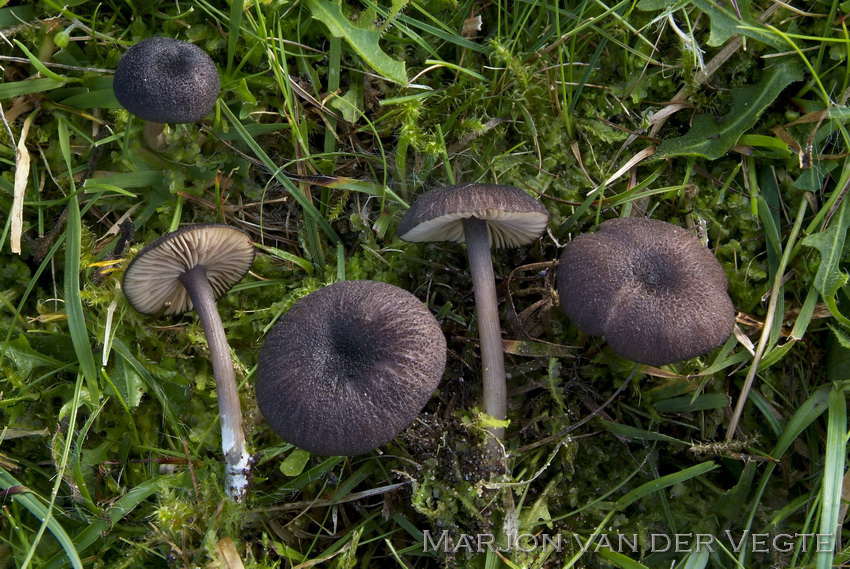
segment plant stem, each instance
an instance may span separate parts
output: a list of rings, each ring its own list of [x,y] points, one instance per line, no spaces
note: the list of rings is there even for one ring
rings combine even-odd
[[[207,278],[205,266],[199,265],[179,276],[200,318],[209,348],[216,384],[217,396],[222,432],[222,446],[225,459],[226,481],[226,491],[229,498],[236,502],[241,502],[244,498],[247,490],[250,458],[246,450],[242,422],[241,406],[229,348],[220,316],[216,307],[214,293]]]
[[[473,284],[473,288],[479,332],[481,354],[483,370],[483,408],[485,413],[498,420],[505,420],[507,416],[506,399],[506,379],[504,365],[504,359],[494,274],[487,225],[485,221],[474,217],[463,220],[464,233]],[[495,438],[500,441],[504,438],[504,427],[489,429]]]

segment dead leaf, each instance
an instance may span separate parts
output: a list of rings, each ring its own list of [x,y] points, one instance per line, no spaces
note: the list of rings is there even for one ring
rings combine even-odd
[[[21,255],[21,242],[23,227],[23,206],[26,188],[30,170],[30,156],[26,146],[26,137],[36,113],[32,113],[28,116],[23,125],[16,149],[16,166],[14,180],[13,202],[10,214],[11,218],[11,235],[10,240],[12,253]]]
[[[233,541],[230,537],[221,538],[216,545],[216,550],[223,562],[226,569],[244,569],[244,566]]]

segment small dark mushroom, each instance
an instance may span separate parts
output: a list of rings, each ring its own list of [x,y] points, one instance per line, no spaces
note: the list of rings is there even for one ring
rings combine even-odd
[[[124,273],[122,289],[131,306],[141,313],[160,315],[176,315],[195,309],[198,313],[208,344],[215,378],[222,431],[222,444],[226,467],[226,490],[229,497],[238,502],[245,498],[248,482],[250,456],[246,451],[239,396],[229,348],[221,319],[214,303],[247,273],[253,261],[255,252],[250,237],[239,229],[224,224],[198,224],[184,226],[148,245],[131,262]]]
[[[579,330],[591,335],[604,336],[614,353],[634,362],[658,366],[695,357],[719,346],[730,336],[735,323],[735,310],[727,291],[727,278],[718,260],[691,232],[666,222],[640,218],[606,220],[595,234],[579,235],[567,245],[560,259],[558,271],[558,290],[562,309]]]
[[[152,148],[161,150],[162,144],[160,137],[165,123],[189,123],[199,121],[213,109],[220,87],[218,71],[213,61],[202,49],[185,41],[161,37],[153,37],[138,42],[126,51],[117,65],[113,83],[113,90],[120,104],[132,114],[146,121],[145,128],[145,138]]]
[[[437,321],[424,304],[411,294],[393,285],[370,281],[344,281],[327,286],[300,299],[282,316],[269,333],[259,355],[256,395],[259,408],[274,431],[287,441],[318,455],[354,455],[366,453],[391,440],[412,422],[427,402],[442,377],[446,360],[446,341]]]
[[[517,247],[528,244],[541,236],[548,224],[548,212],[540,203],[518,188],[500,185],[468,184],[435,189],[423,194],[404,215],[398,229],[398,236],[403,240],[416,242],[439,241],[466,242],[474,292],[482,358],[484,394],[483,412],[499,420],[505,420],[507,415],[506,384],[503,350],[493,267],[490,247]],[[497,439],[503,439],[504,428],[491,429]]]

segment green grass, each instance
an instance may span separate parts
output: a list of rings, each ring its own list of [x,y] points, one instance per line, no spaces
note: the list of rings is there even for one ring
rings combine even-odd
[[[850,388],[850,289],[848,285],[850,36],[838,1],[784,4],[738,0],[742,21],[730,4],[703,0],[456,2],[137,2],[43,2],[0,9],[3,126],[0,137],[0,422],[0,567],[203,567],[234,555],[247,567],[830,567],[850,563],[847,530],[835,550],[819,550],[805,534],[834,534],[847,520],[847,395]],[[413,426],[377,452],[352,458],[310,456],[277,437],[263,422],[252,396],[257,355],[267,329],[300,297],[340,279],[374,279],[410,289],[437,315],[448,341],[449,362],[440,387]],[[553,269],[564,243],[610,218],[644,213],[697,231],[724,265],[740,331],[712,354],[660,368],[635,367],[574,327],[557,308]],[[226,222],[248,231],[259,247],[252,273],[219,302],[240,384],[248,448],[259,456],[248,501],[238,506],[225,501],[214,383],[197,317],[154,319],[132,311],[119,289],[123,267],[143,245],[182,223]],[[495,253],[509,380],[506,472],[485,461],[477,331],[464,247],[403,243],[394,233],[402,214],[422,191],[449,182],[514,184],[537,197],[551,213],[550,232],[530,248]],[[156,34],[192,41],[211,54],[222,75],[218,108],[201,124],[169,128],[169,153],[155,154],[143,144],[141,125],[113,99],[110,73],[127,46]],[[506,527],[541,545],[481,552],[462,547],[464,536],[489,533],[503,547]],[[652,549],[652,535],[715,535],[713,552]],[[12,254],[14,200],[22,200],[22,255]],[[445,532],[459,550],[435,553],[424,538]],[[595,546],[618,535],[639,541],[636,550]],[[16,180],[16,151],[22,136],[31,164]],[[753,547],[752,537],[765,534],[767,547]]]

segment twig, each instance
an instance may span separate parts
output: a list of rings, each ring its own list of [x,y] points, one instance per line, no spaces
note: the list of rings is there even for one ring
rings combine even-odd
[[[77,66],[41,61],[42,64],[47,67],[53,67],[59,69],[63,69],[76,71],[89,72],[106,73],[110,74],[114,73],[115,69],[110,69],[90,67]],[[0,60],[13,62],[31,64],[30,60],[26,58],[11,56],[0,55]]]

